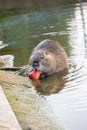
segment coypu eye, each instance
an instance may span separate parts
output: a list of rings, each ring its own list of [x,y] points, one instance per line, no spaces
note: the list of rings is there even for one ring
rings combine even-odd
[[[41,56],[41,59],[45,58],[43,57],[45,56]]]

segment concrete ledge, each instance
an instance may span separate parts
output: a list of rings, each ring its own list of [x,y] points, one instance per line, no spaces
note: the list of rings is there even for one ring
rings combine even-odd
[[[5,95],[1,87],[1,84],[0,86],[0,130],[22,130],[13,112],[11,108]]]

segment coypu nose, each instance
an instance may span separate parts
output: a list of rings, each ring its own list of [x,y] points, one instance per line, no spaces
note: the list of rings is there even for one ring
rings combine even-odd
[[[34,67],[38,67],[39,66],[39,62],[38,61],[34,61],[32,65]]]

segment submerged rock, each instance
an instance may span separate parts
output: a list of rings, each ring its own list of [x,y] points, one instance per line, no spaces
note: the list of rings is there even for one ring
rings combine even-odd
[[[14,60],[14,56],[12,55],[2,55],[4,56],[0,56],[0,67],[12,67],[13,65]]]
[[[8,46],[8,44],[4,44],[3,41],[0,41],[0,49],[4,48],[4,47]]]

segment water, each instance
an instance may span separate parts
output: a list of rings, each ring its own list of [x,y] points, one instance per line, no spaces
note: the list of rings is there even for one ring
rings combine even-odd
[[[48,38],[56,40],[60,42],[61,44],[65,49],[68,55],[69,64],[70,66],[68,74],[62,77],[60,75],[56,75],[43,80],[41,82],[33,83],[34,87],[35,86],[37,85],[36,90],[39,95],[44,95],[44,96],[51,106],[55,113],[58,117],[62,123],[65,129],[66,130],[87,130],[87,3],[83,3],[83,12],[81,12],[81,8],[79,4],[70,5],[57,7],[48,7],[40,9],[38,9],[34,11],[31,10],[27,11],[12,11],[4,12],[0,13],[0,40],[2,41],[6,44],[8,44],[8,47],[6,47],[0,50],[0,55],[2,55],[9,54],[14,56],[15,57],[14,64],[15,66],[19,66],[26,65],[28,62],[28,58],[32,50],[37,44],[39,42],[44,39]]]

